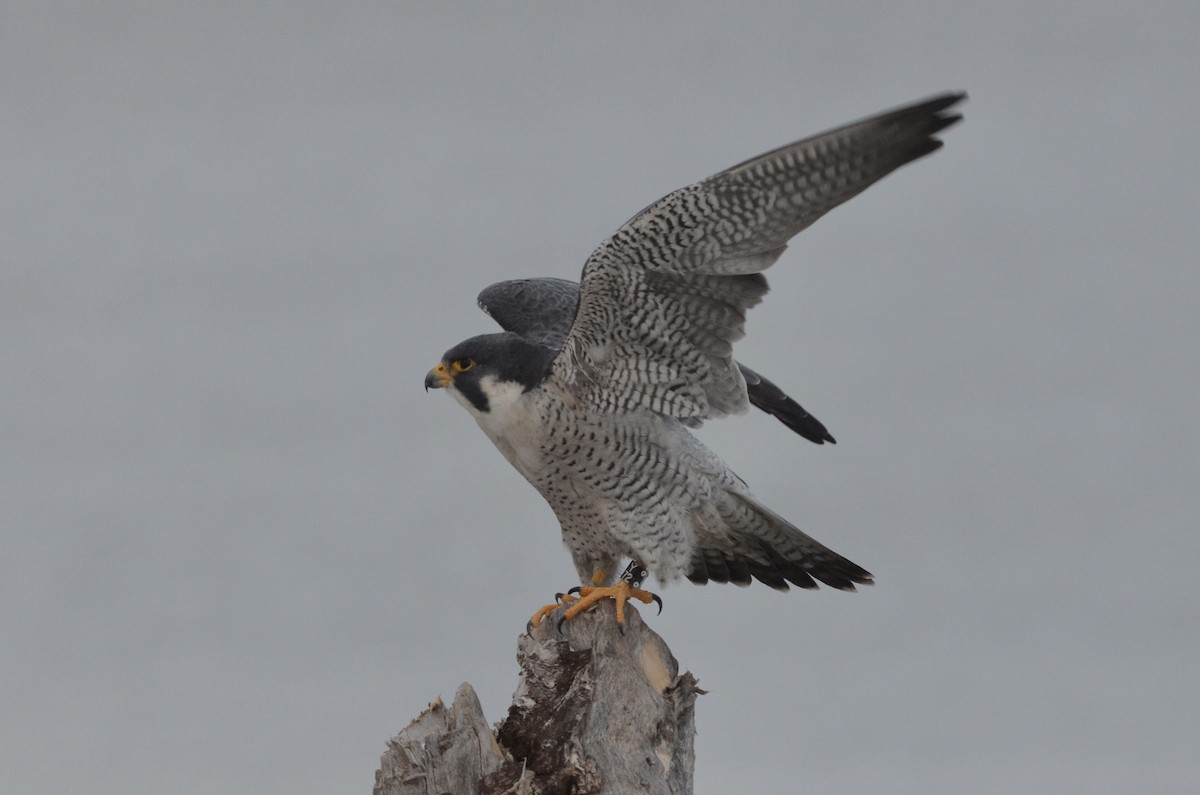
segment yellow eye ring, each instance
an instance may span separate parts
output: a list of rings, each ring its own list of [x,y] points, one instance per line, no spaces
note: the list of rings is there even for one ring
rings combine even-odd
[[[470,370],[476,365],[475,361],[469,357],[463,357],[452,362],[452,367],[455,372],[460,373]]]

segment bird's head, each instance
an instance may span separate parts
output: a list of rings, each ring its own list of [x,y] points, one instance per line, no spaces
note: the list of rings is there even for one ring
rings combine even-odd
[[[445,389],[466,406],[480,413],[489,413],[494,402],[503,394],[520,394],[539,385],[547,375],[556,351],[512,333],[501,333],[476,336],[458,344],[446,352],[441,361],[428,372],[425,378],[425,388]]]

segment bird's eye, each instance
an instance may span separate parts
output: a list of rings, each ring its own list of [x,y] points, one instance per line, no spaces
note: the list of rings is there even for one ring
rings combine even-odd
[[[475,362],[472,358],[466,357],[455,360],[452,362],[452,366],[455,372],[459,372],[459,373],[467,371],[471,369],[475,366]]]

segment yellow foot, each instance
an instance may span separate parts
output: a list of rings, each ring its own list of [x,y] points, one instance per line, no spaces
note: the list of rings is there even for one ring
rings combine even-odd
[[[538,609],[532,616],[527,624],[527,633],[535,627],[539,626],[543,619],[564,604],[569,604],[578,600],[579,598],[569,593],[565,594],[560,593],[556,595],[556,602],[544,606]]]
[[[657,603],[661,614],[662,602],[658,596],[642,589],[633,587],[622,579],[611,586],[585,586],[578,589],[579,597],[565,612],[559,623],[559,628],[566,621],[573,619],[580,613],[604,599],[611,598],[616,601],[616,618],[619,630],[624,634],[624,604],[631,599],[635,599],[645,604]]]

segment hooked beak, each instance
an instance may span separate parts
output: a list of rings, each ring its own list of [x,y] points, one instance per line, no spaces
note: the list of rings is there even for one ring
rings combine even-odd
[[[427,392],[431,388],[440,389],[445,388],[453,382],[453,378],[444,363],[439,363],[428,372],[425,378],[425,388]]]

